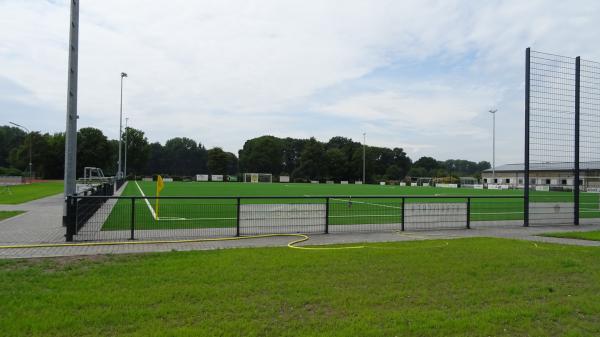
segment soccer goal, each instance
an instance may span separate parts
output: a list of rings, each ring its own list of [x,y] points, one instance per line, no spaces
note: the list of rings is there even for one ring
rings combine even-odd
[[[244,173],[244,180],[242,181],[249,183],[272,183],[272,174],[266,173]]]

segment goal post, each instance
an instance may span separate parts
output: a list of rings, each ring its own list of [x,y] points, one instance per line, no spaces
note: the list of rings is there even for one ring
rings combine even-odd
[[[272,174],[266,173],[244,173],[243,177],[243,181],[247,183],[272,183]]]

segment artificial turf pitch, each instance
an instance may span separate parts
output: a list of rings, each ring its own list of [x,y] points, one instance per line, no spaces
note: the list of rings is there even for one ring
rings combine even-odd
[[[596,247],[567,246],[500,239],[473,238],[414,242],[366,244],[376,248],[308,251],[285,248],[258,248],[128,255],[10,261],[0,261],[0,336],[513,336],[600,336],[600,250]]]
[[[171,182],[166,184],[160,195],[164,197],[174,196],[191,198],[179,199],[160,199],[158,208],[154,199],[137,199],[135,209],[135,229],[172,229],[236,227],[237,200],[231,197],[242,197],[241,204],[294,204],[314,203],[323,204],[326,200],[321,196],[334,196],[330,199],[329,220],[330,225],[378,224],[399,223],[401,218],[401,198],[361,198],[356,196],[410,196],[405,203],[450,202],[465,203],[467,198],[443,198],[461,196],[522,196],[522,190],[490,190],[368,185],[259,183],[221,183]],[[523,198],[501,198],[472,198],[470,221],[523,220]],[[103,230],[126,230],[130,228],[131,220],[131,198],[118,201],[102,227]],[[130,181],[122,196],[156,196],[156,186],[154,182]],[[582,217],[600,217],[598,194],[582,193]],[[539,202],[572,202],[572,192],[532,192],[532,200]],[[194,196],[225,197],[222,199],[193,199]],[[305,197],[301,199],[278,199],[273,196]],[[242,199],[246,196],[272,197],[261,199]],[[419,198],[419,196],[437,196],[436,199]],[[152,214],[158,209],[158,219]]]

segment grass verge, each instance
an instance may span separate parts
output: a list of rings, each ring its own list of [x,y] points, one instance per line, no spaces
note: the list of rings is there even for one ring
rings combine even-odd
[[[591,336],[600,334],[600,249],[495,239],[474,238],[445,241],[374,244],[377,248],[325,251],[303,251],[285,248],[238,249],[83,258],[0,261],[0,335],[57,336],[97,336],[116,335],[139,336],[398,336]]]
[[[30,201],[57,194],[63,191],[63,181],[49,181],[51,182],[36,183],[12,186],[9,187],[10,191],[0,194],[0,204],[19,204]]]
[[[22,211],[0,211],[0,221],[13,217],[20,214],[25,213]]]
[[[561,238],[577,239],[584,240],[596,241],[600,241],[600,231],[588,231],[586,232],[565,232],[549,233],[543,234],[543,236]]]

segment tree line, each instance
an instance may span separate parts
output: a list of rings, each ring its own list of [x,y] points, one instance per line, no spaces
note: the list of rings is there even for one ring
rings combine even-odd
[[[308,139],[280,138],[272,136],[262,136],[246,141],[237,156],[218,147],[208,149],[201,143],[187,137],[177,137],[167,140],[164,145],[158,142],[150,143],[142,130],[129,127],[123,133],[123,150],[127,147],[127,173],[131,176],[148,176],[158,174],[187,177],[199,174],[218,174],[235,176],[245,172],[268,173],[275,175],[289,175],[295,181],[322,180],[362,180],[364,154],[366,166],[366,181],[397,180],[416,177],[478,176],[481,171],[490,167],[489,162],[483,161],[478,163],[465,160],[453,160],[439,161],[430,157],[422,157],[413,162],[401,147],[389,148],[363,145],[348,138],[336,136],[324,143],[312,138]],[[47,179],[61,179],[64,173],[64,133],[46,133],[34,132],[27,134],[18,128],[0,125],[0,175],[17,175],[26,173],[29,157],[29,146],[32,145],[32,159],[35,176]],[[77,176],[82,176],[84,166],[100,167],[107,176],[117,174],[118,140],[107,138],[100,129],[88,127],[79,130],[77,136]]]

